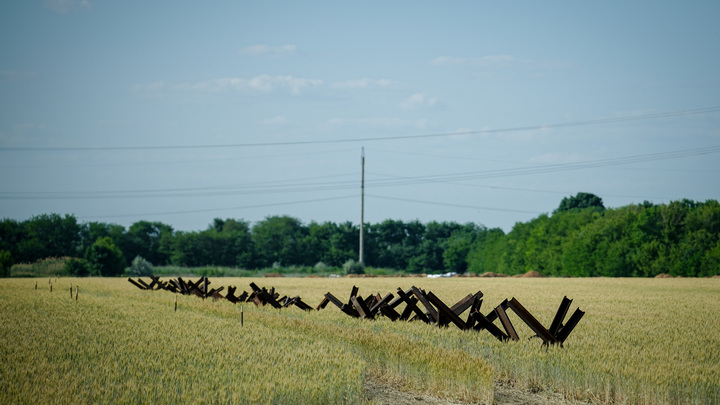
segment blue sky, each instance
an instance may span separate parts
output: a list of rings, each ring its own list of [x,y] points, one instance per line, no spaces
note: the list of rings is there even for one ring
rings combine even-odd
[[[43,213],[73,214],[81,221],[111,222],[127,226],[139,220],[161,221],[181,230],[204,230],[215,217],[258,221],[270,215],[291,215],[304,221],[360,222],[361,148],[365,148],[365,221],[373,224],[387,219],[470,222],[506,230],[556,208],[562,198],[582,191],[598,194],[609,208],[646,201],[662,203],[685,198],[701,201],[720,197],[720,147],[720,3],[714,1],[554,2],[237,2],[52,0],[44,1],[7,1],[0,3],[0,217],[22,220]]]

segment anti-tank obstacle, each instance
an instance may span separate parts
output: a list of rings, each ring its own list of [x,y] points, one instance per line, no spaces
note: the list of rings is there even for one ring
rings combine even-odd
[[[357,286],[353,286],[347,301],[342,301],[330,292],[326,293],[322,301],[315,309],[321,310],[331,303],[347,315],[355,318],[374,319],[383,315],[393,321],[418,321],[439,327],[449,327],[450,323],[462,330],[486,331],[501,341],[521,339],[507,314],[510,310],[536,334],[532,337],[539,337],[545,345],[562,345],[586,313],[577,308],[566,322],[566,317],[573,300],[564,297],[558,308],[549,329],[542,325],[516,298],[506,299],[486,314],[481,313],[484,294],[480,291],[467,295],[452,305],[448,305],[433,293],[413,286],[406,290],[398,287],[395,294],[372,294],[362,297]],[[248,302],[252,302],[257,306],[270,306],[277,309],[295,306],[305,311],[313,311],[312,307],[306,303],[298,296],[293,297],[281,296],[273,286],[269,289],[250,282],[251,291],[237,294],[237,288],[232,286],[227,287],[227,292],[223,295],[224,287],[209,289],[210,281],[206,276],[194,281],[180,278],[163,281],[152,275],[149,282],[142,280],[129,278],[128,281],[142,290],[164,290],[179,294],[192,295],[205,299],[210,297],[216,300],[226,299],[234,304]]]
[[[225,295],[222,294],[226,287],[213,288],[209,288],[210,280],[204,276],[196,281],[189,280],[185,280],[181,277],[167,281],[161,281],[157,276],[150,276],[151,281],[149,283],[139,278],[135,280],[128,278],[129,282],[142,290],[164,290],[185,295],[194,295],[202,299],[211,298],[218,300],[226,299],[234,304],[247,302],[251,302],[258,306],[262,306],[269,305],[277,309],[295,306],[306,311],[314,309],[297,296],[291,298],[286,296],[282,297],[276,292],[274,286],[269,289],[257,286],[254,282],[250,282],[251,292],[249,293],[245,291],[236,296],[237,287],[229,286]]]
[[[562,345],[585,314],[578,307],[567,322],[563,324],[572,300],[564,297],[549,328],[545,328],[516,298],[505,300],[485,315],[480,311],[483,303],[483,294],[480,290],[473,294],[469,294],[450,307],[431,291],[425,291],[414,286],[407,290],[397,289],[398,297],[394,299],[391,293],[381,298],[380,294],[370,295],[366,298],[358,297],[358,287],[353,287],[347,304],[328,292],[317,309],[323,309],[328,303],[332,303],[349,316],[358,318],[373,319],[381,314],[394,321],[420,321],[440,327],[446,327],[452,324],[462,330],[487,331],[500,341],[519,340],[519,336],[507,313],[508,309],[514,312],[537,336],[542,340],[544,345]],[[469,309],[468,317],[463,319],[463,313]],[[400,312],[398,307],[404,303],[404,309]],[[499,319],[500,326],[494,324]]]

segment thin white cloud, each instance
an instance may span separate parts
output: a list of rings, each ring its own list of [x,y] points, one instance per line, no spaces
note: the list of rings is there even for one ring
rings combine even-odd
[[[430,61],[431,64],[437,66],[468,66],[482,68],[489,68],[506,66],[513,63],[522,63],[521,60],[510,55],[501,54],[499,55],[491,55],[487,56],[470,58],[464,57],[458,57],[440,56]]]
[[[45,0],[45,6],[54,11],[63,14],[68,13],[72,11],[79,10],[88,10],[92,8],[92,5],[89,0]]]
[[[245,78],[223,78],[206,81],[193,84],[183,84],[175,87],[179,89],[187,89],[205,92],[219,92],[231,90],[242,92],[252,91],[256,92],[269,93],[284,90],[288,90],[293,94],[298,94],[303,90],[323,85],[322,80],[318,79],[298,78],[291,76],[279,76],[261,75],[249,79]]]
[[[409,120],[399,118],[377,117],[372,117],[368,118],[347,119],[341,118],[333,118],[326,123],[326,126],[332,128],[354,126],[354,127],[375,128],[404,128],[411,127],[420,129],[424,129],[427,127],[428,123],[427,119]]]
[[[239,51],[241,55],[256,56],[260,55],[263,56],[269,56],[273,57],[292,56],[298,54],[298,50],[296,45],[289,44],[287,45],[278,46],[262,45],[256,45],[250,46],[243,48]]]
[[[277,116],[268,119],[262,120],[259,122],[264,125],[281,125],[285,123],[286,123],[287,119],[283,116]]]
[[[354,79],[332,83],[331,86],[333,89],[346,90],[358,89],[379,88],[385,88],[397,85],[397,82],[391,80],[385,79],[381,79],[377,80],[366,78],[359,79]]]
[[[321,88],[327,88],[335,90],[354,91],[360,91],[374,89],[393,88],[399,86],[398,82],[387,79],[377,79],[361,78],[335,82],[327,84],[322,79],[296,77],[289,75],[279,75],[275,76],[264,74],[250,78],[234,77],[218,78],[195,83],[170,84],[162,81],[132,85],[134,91],[144,93],[156,93],[161,91],[176,90],[215,93],[228,91],[270,93],[286,91],[295,95],[307,90]],[[408,109],[417,108],[421,106],[432,107],[438,99],[419,93],[420,96],[415,95],[405,102]],[[421,100],[411,99],[413,97],[425,97]]]
[[[134,91],[139,92],[144,92],[149,93],[156,92],[166,89],[166,84],[162,81],[159,81],[146,84],[139,84],[132,87]]]
[[[437,105],[438,101],[436,97],[430,96],[424,93],[415,93],[400,103],[400,108],[406,111],[414,110],[422,108],[431,108]]]
[[[562,69],[571,67],[570,63],[559,61],[543,61],[519,58],[511,55],[502,54],[477,57],[460,57],[442,56],[435,58],[430,61],[431,65],[442,67],[464,66],[479,69],[496,69],[514,67],[512,68],[535,69]]]
[[[572,163],[581,162],[587,159],[581,155],[576,153],[553,152],[534,156],[527,161],[532,164],[565,164]]]

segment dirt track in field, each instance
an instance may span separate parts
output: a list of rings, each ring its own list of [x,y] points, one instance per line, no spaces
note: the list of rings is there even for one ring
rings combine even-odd
[[[365,383],[366,396],[372,404],[388,404],[399,405],[422,404],[449,405],[462,405],[462,402],[456,402],[424,394],[415,394],[402,391],[391,385],[376,381],[367,380]],[[494,404],[499,405],[553,405],[557,404],[566,405],[575,405],[580,403],[566,400],[558,394],[543,391],[537,392],[515,388],[509,384],[501,382],[496,382],[495,387],[495,399]]]

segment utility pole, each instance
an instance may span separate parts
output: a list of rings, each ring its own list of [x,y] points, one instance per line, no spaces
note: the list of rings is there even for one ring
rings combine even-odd
[[[359,264],[364,267],[364,165],[365,161],[364,146],[361,150],[361,206],[360,223],[359,246]]]

